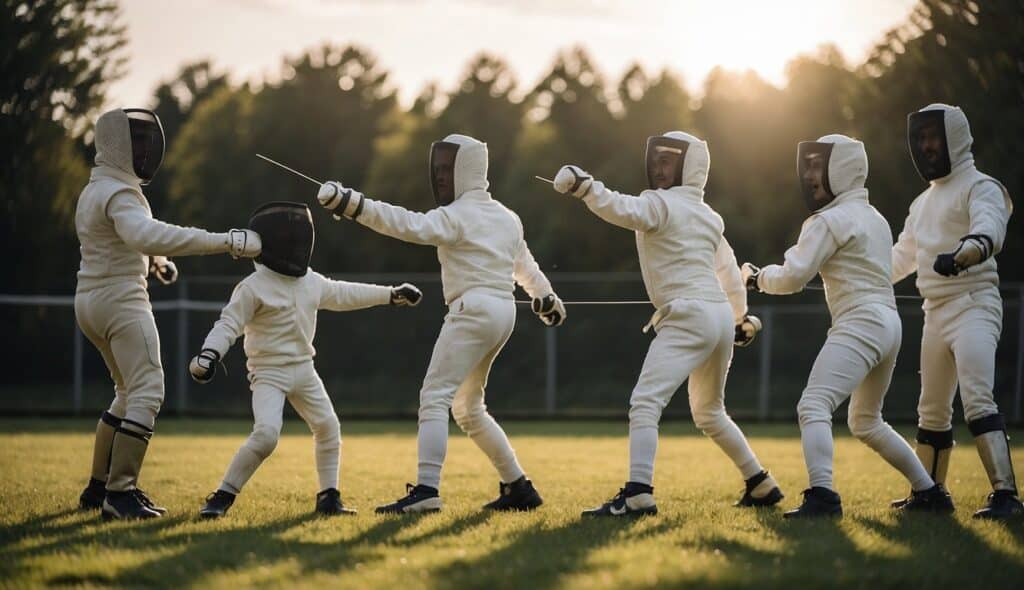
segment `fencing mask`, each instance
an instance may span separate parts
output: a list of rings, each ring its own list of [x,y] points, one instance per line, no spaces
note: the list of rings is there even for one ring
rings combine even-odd
[[[296,277],[304,276],[307,272],[314,242],[314,229],[310,210],[305,204],[284,201],[267,203],[254,210],[249,222],[249,228],[259,234],[262,242],[262,251],[255,261],[281,274]]]
[[[947,176],[951,171],[952,166],[949,151],[944,118],[946,112],[942,110],[924,110],[908,114],[907,136],[908,146],[916,169],[921,177],[927,182]]]

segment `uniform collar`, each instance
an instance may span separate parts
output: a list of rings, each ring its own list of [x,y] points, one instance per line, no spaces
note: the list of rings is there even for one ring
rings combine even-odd
[[[119,169],[106,165],[99,165],[92,168],[90,176],[91,179],[106,178],[112,178],[133,186],[141,191],[140,179],[136,176],[125,172]]]
[[[866,188],[858,188],[841,193],[831,201],[831,202],[814,212],[819,213],[839,205],[846,202],[858,201],[869,202],[868,191]]]

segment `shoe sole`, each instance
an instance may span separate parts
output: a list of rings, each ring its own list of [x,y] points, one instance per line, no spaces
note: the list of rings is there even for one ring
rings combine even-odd
[[[210,520],[221,518],[226,516],[226,511],[221,513],[205,512],[201,511],[199,514],[200,518]]]
[[[334,512],[328,512],[315,510],[314,515],[322,517],[350,516],[356,516],[357,512],[353,510],[342,511]]]
[[[525,512],[532,511],[540,507],[544,503],[543,499],[538,496],[536,499],[527,503],[513,506],[499,507],[492,506],[489,504],[482,507],[484,510],[498,512]]]
[[[798,513],[794,514],[788,513],[783,514],[784,519],[794,519],[799,520],[803,519],[808,520],[834,518],[843,518],[843,511],[838,512],[822,513]]]

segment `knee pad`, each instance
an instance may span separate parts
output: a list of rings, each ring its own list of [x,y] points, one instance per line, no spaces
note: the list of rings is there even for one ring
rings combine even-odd
[[[279,437],[279,433],[272,427],[257,425],[244,445],[261,459],[265,459],[275,450]]]
[[[483,405],[478,405],[468,408],[460,404],[453,407],[452,413],[457,424],[462,430],[468,434],[472,433],[478,426],[481,419],[486,413],[485,409]]]

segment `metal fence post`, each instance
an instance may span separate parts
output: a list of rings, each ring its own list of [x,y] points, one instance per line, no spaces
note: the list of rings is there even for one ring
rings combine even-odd
[[[83,340],[84,336],[76,321],[74,322],[73,359],[73,413],[77,416],[81,414],[82,407],[83,383],[83,349],[84,345]]]
[[[758,415],[759,421],[765,421],[769,419],[771,396],[771,368],[773,337],[774,305],[769,304],[763,308],[762,316],[763,332],[760,339],[761,343],[759,366]]]
[[[188,362],[188,348],[187,344],[188,334],[187,313],[186,304],[188,296],[187,280],[178,280],[177,339],[176,354],[174,370],[177,375],[177,389],[176,394],[178,415],[183,415],[187,409],[187,398],[188,380],[185,368]]]
[[[1024,286],[1019,288],[1018,303],[1018,334],[1016,368],[1016,377],[1015,394],[1013,416],[1013,421],[1018,424],[1022,421],[1022,388],[1024,388]]]
[[[545,336],[546,368],[545,399],[545,410],[548,415],[553,415],[556,410],[557,364],[557,330],[553,328],[544,328]]]

